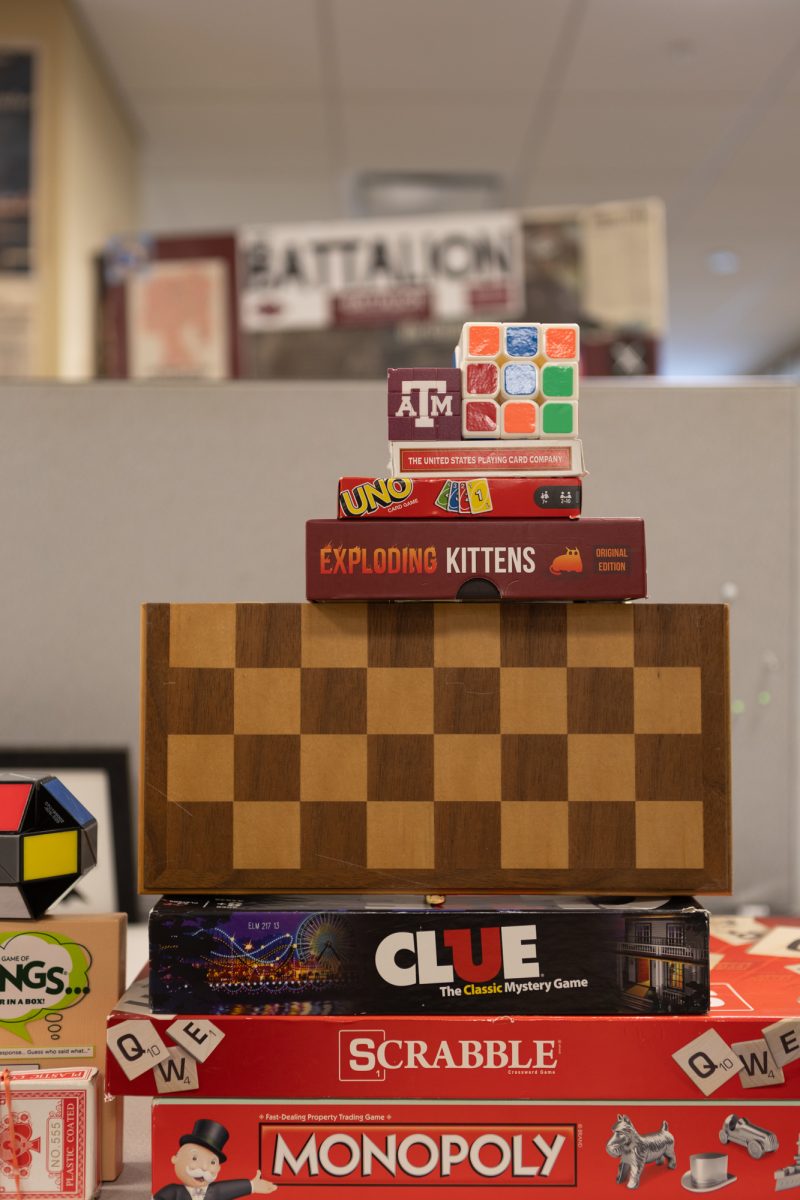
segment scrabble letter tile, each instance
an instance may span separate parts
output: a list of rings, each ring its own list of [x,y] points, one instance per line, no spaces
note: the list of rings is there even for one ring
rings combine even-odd
[[[742,1087],[746,1089],[761,1087],[777,1086],[784,1082],[784,1073],[775,1063],[765,1038],[731,1044],[731,1050],[740,1057],[743,1068],[739,1078]]]
[[[742,1061],[732,1050],[716,1030],[712,1028],[701,1034],[672,1055],[674,1060],[697,1087],[700,1092],[707,1097],[713,1094],[729,1079],[743,1070]]]

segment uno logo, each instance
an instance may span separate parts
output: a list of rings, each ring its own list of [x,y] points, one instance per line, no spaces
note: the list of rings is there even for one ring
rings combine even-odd
[[[409,497],[413,490],[413,482],[409,479],[400,476],[386,479],[377,479],[370,483],[360,484],[352,489],[345,489],[340,492],[340,506],[345,516],[354,517],[369,515],[381,508],[386,508]]]

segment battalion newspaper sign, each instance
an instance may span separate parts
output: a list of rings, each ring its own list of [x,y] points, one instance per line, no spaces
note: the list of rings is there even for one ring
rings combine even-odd
[[[246,332],[393,325],[402,320],[461,320],[491,312],[495,319],[520,315],[523,307],[523,262],[520,215],[510,211],[472,215],[436,216],[387,221],[375,220],[245,227],[240,234],[242,283],[241,324]]]

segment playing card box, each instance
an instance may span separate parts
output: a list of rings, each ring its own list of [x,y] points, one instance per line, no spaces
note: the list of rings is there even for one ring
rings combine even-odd
[[[345,519],[372,518],[436,519],[458,517],[531,518],[535,517],[566,518],[580,516],[583,486],[577,477],[552,478],[487,476],[444,478],[440,477],[408,476],[381,478],[359,476],[340,478],[338,492],[338,516]]]
[[[0,1079],[0,1195],[26,1196],[31,1200],[91,1200],[99,1187],[98,1162],[98,1116],[100,1101],[100,1076],[95,1068],[65,1070],[10,1071]]]
[[[604,520],[584,519],[566,524],[560,519],[507,520],[492,518],[470,521],[454,518],[448,520],[368,521],[310,520],[306,526],[306,597],[312,601],[503,599],[508,600],[627,600],[646,596],[644,522],[639,519]]]
[[[796,1153],[800,1114],[798,1102],[738,1105],[661,1101],[646,1105],[611,1099],[592,1104],[580,1100],[465,1103],[451,1100],[401,1102],[390,1098],[341,1103],[322,1099],[284,1100],[269,1092],[257,1101],[188,1098],[157,1100],[153,1106],[153,1200],[177,1200],[202,1169],[226,1197],[272,1192],[297,1199],[392,1200],[414,1187],[417,1196],[440,1194],[456,1200],[528,1197],[537,1192],[580,1200],[613,1200],[624,1193],[621,1184],[655,1197],[674,1197],[739,1183],[732,1193],[753,1200],[774,1194],[776,1179]]]
[[[125,914],[89,915],[53,914],[36,921],[0,921],[0,1068],[39,1069],[98,1068],[101,1090],[105,1068],[105,1027],[107,1015],[124,987],[126,920]],[[101,1106],[102,1178],[108,1181],[117,1177],[122,1169],[122,1102],[109,1099]]]
[[[393,476],[435,476],[461,474],[465,476],[480,476],[488,474],[516,476],[582,477],[585,473],[581,440],[575,438],[561,441],[500,441],[488,440],[423,442],[413,441],[391,441],[390,446],[390,470]]]
[[[603,1100],[615,1094],[629,1101],[695,1101],[737,1112],[742,1103],[800,1101],[800,1017],[797,1009],[800,921],[779,919],[741,924],[712,918],[711,1010],[705,1015],[597,1016],[398,1015],[352,1016],[288,1016],[277,1019],[243,1014],[182,1016],[155,1016],[150,1010],[144,977],[109,1016],[108,1087],[113,1094],[155,1095],[158,1091],[185,1091],[200,1096],[236,1096],[243,1099],[263,1097],[267,1080],[275,1094],[298,1101],[311,1095],[340,1100],[528,1100]],[[643,956],[639,986],[645,994],[655,965]]]
[[[459,895],[434,908],[419,897],[287,895],[239,898],[161,898],[149,919],[151,1006],[156,1013],[356,1014],[445,1013],[541,1014],[702,1013],[708,1009],[708,914],[692,900],[646,901],[620,906],[566,898]]]

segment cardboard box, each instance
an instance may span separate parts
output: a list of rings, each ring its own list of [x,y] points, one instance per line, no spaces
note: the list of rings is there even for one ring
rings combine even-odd
[[[742,1105],[660,1102],[645,1106],[614,1098],[594,1105],[583,1102],[460,1103],[453,1101],[399,1103],[391,1100],[336,1103],[320,1100],[290,1102],[270,1096],[257,1102],[214,1100],[157,1100],[153,1106],[153,1193],[156,1200],[173,1200],[175,1183],[191,1182],[186,1161],[196,1152],[204,1166],[213,1155],[209,1176],[228,1183],[230,1197],[267,1189],[263,1181],[297,1200],[359,1196],[367,1200],[390,1200],[413,1188],[416,1196],[439,1194],[458,1200],[528,1197],[540,1189],[543,1196],[561,1195],[576,1200],[612,1200],[641,1185],[644,1196],[669,1197],[717,1189],[694,1184],[706,1180],[735,1184],[733,1195],[760,1200],[775,1193],[775,1177],[797,1154],[800,1104]],[[747,1147],[762,1150],[757,1159]],[[216,1153],[223,1146],[224,1164]]]
[[[150,999],[154,1012],[179,1014],[241,1012],[272,1014],[378,1013],[612,1014],[702,1013],[708,1010],[708,913],[687,899],[616,906],[543,897],[451,897],[442,907],[432,907],[415,897],[288,895],[283,897],[162,899],[150,914]]]
[[[0,1193],[27,1196],[34,1200],[92,1200],[98,1188],[98,1117],[101,1097],[97,1069],[47,1070],[10,1073],[0,1086]]]
[[[501,477],[467,477],[454,479],[438,477],[397,477],[381,479],[361,476],[340,478],[338,492],[338,517],[343,518],[373,518],[438,519],[449,517],[492,517],[496,518],[577,517],[581,513],[582,489],[579,478]]]
[[[104,1077],[106,1018],[125,983],[125,943],[127,919],[124,914],[92,915],[49,915],[37,921],[0,921],[0,1067],[56,1069],[96,1067]],[[108,1098],[102,1106],[102,1178],[108,1181],[118,1177],[122,1167],[122,1101]]]
[[[300,1101],[312,1095],[329,1099],[377,1101],[480,1100],[606,1100],[616,1094],[629,1102],[701,1102],[737,1112],[742,1104],[759,1101],[774,1104],[800,1100],[800,1014],[797,1006],[800,921],[771,920],[745,932],[758,940],[733,946],[713,935],[740,936],[739,928],[712,918],[711,1012],[703,1016],[651,1016],[644,1020],[627,1016],[344,1016],[271,1018],[243,1015],[182,1017],[154,1016],[149,1010],[144,977],[109,1019],[108,1083],[114,1094],[154,1095],[168,1083],[198,1096],[256,1098],[266,1093]],[[162,1063],[172,1055],[172,1065],[161,1068],[172,1078],[159,1080],[153,1066],[152,1047]],[[759,939],[766,951],[782,949],[780,956],[758,952]]]
[[[568,440],[514,441],[480,440],[424,443],[415,441],[390,443],[390,471],[393,476],[419,475],[426,476],[482,476],[488,474],[517,476],[582,477],[585,473],[581,440],[577,439]]]
[[[306,524],[306,591],[310,601],[503,599],[510,600],[627,600],[646,596],[644,523],[640,520],[579,520],[567,526],[561,520],[492,520],[364,521],[312,520]]]

